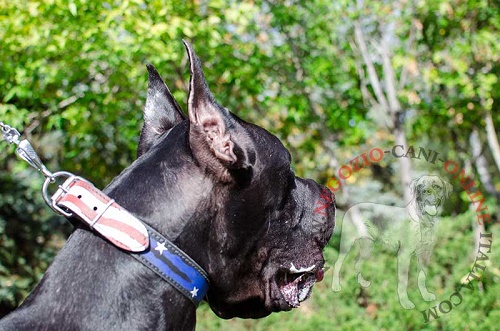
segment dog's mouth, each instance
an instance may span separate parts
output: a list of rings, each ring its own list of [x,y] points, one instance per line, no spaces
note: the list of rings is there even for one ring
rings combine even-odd
[[[433,216],[437,215],[438,211],[438,207],[439,207],[441,202],[440,199],[435,198],[430,201],[430,199],[427,199],[425,200],[423,208],[425,212],[426,213],[431,216]]]
[[[324,276],[324,271],[322,267],[318,267],[315,265],[305,268],[297,269],[292,262],[291,269],[279,271],[276,276],[276,284],[283,298],[290,308],[294,308],[299,307],[300,303],[306,300],[311,294],[313,285],[317,282],[320,282]]]
[[[424,206],[424,210],[428,215],[433,216],[435,216],[437,213],[437,206],[435,205],[431,205],[427,204]]]

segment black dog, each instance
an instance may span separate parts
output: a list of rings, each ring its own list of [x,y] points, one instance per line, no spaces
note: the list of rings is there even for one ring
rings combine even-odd
[[[200,63],[190,46],[186,43],[191,66],[191,75],[188,102],[189,119],[185,120],[183,113],[153,66],[148,65],[149,81],[144,123],[138,150],[138,159],[111,183],[104,191],[130,212],[168,238],[202,266],[208,274],[210,288],[205,299],[217,315],[224,318],[236,317],[259,318],[278,311],[289,310],[307,298],[315,281],[321,281],[324,261],[322,251],[333,232],[335,211],[334,202],[327,208],[322,230],[313,221],[313,209],[325,188],[312,181],[296,177],[290,167],[290,154],[276,137],[259,127],[244,121],[216,103],[207,86]],[[189,299],[136,260],[86,229],[80,228],[73,233],[37,287],[18,309],[0,321],[0,330],[188,330],[195,327],[195,307]]]

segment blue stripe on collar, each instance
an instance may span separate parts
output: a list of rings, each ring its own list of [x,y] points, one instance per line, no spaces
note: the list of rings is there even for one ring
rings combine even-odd
[[[180,249],[156,231],[146,225],[149,235],[149,248],[143,252],[130,254],[142,263],[147,266],[188,298],[197,306],[203,299],[208,291],[209,285],[207,274],[199,265]]]

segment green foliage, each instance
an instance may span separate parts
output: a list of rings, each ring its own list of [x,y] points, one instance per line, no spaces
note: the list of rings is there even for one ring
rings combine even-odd
[[[146,61],[155,65],[184,110],[189,76],[182,38],[189,39],[203,63],[207,80],[218,102],[243,118],[264,127],[282,139],[293,155],[295,173],[324,183],[355,156],[374,147],[392,147],[394,136],[372,104],[373,83],[364,81],[367,71],[355,42],[353,22],[359,20],[366,35],[376,74],[383,78],[378,46],[383,27],[392,26],[393,32],[388,51],[396,78],[401,82],[396,96],[406,113],[405,129],[409,144],[435,149],[444,160],[455,160],[480,183],[469,140],[472,130],[478,130],[487,171],[499,192],[500,176],[484,134],[484,114],[490,111],[495,128],[499,128],[499,10],[493,1],[365,1],[356,5],[351,1],[183,1],[133,0],[104,2],[80,0],[0,1],[0,121],[23,130],[52,171],[65,169],[84,176],[102,188],[135,158],[147,83]],[[496,294],[499,290],[496,248],[482,280],[457,310],[429,325],[422,322],[416,311],[402,311],[395,295],[395,267],[392,255],[381,251],[373,255],[370,273],[377,282],[367,291],[358,290],[352,270],[344,268],[345,290],[335,295],[329,289],[328,278],[316,287],[314,297],[297,310],[256,321],[216,319],[205,304],[200,310],[199,330],[264,330],[277,329],[302,330],[358,329],[419,330],[494,329],[500,319]],[[46,269],[70,228],[45,207],[39,193],[40,179],[13,155],[13,148],[0,141],[0,317],[20,303]],[[470,265],[471,233],[466,193],[452,197],[431,268],[432,283],[441,286],[440,298],[449,294]],[[386,201],[400,195],[396,162],[382,162],[360,170],[348,182],[354,202],[381,199]],[[325,253],[330,266],[335,260],[339,238],[335,235]],[[435,172],[436,168],[424,163],[415,165],[415,173]],[[493,216],[498,209],[498,199],[489,196],[488,203]],[[340,207],[345,209],[345,191],[336,192]],[[499,226],[490,226],[497,238]],[[418,290],[409,295],[418,297]]]
[[[500,28],[498,21],[498,12],[489,1],[481,1],[461,2],[444,0],[431,2],[421,1],[418,5],[419,9],[417,17],[418,23],[422,36],[420,43],[421,47],[428,48],[429,52],[423,52],[421,60],[424,82],[431,88],[421,95],[421,99],[429,101],[421,104],[429,116],[438,116],[441,123],[445,124],[446,130],[453,130],[461,140],[464,135],[462,131],[468,131],[472,128],[480,128],[484,126],[483,118],[484,112],[498,107],[499,92],[499,83],[498,79],[499,69],[498,63],[500,50],[500,46],[497,41]],[[415,126],[428,130],[431,123],[423,117],[415,122]]]

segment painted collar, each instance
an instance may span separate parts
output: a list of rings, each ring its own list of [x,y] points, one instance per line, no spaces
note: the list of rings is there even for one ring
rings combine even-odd
[[[168,282],[193,302],[197,307],[203,299],[208,291],[209,285],[207,274],[199,265],[180,249],[156,231],[147,226],[149,237],[149,247],[143,252],[131,254],[135,258],[158,274],[162,278]]]
[[[161,234],[139,220],[86,180],[68,173],[64,173],[68,178],[59,188],[51,198],[50,204],[54,210],[58,210],[67,217],[76,217],[90,228],[115,246],[125,251],[149,268],[174,287],[197,306],[204,299],[209,287],[208,275],[196,262]]]

